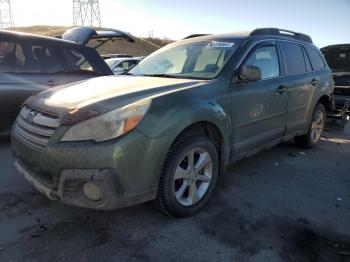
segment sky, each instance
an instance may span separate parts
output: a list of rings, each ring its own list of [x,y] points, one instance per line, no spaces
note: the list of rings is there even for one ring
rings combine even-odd
[[[322,47],[330,44],[345,43],[350,43],[350,0],[241,0],[177,0],[173,1],[167,0],[99,0],[102,26],[119,29],[130,33],[136,36],[147,36],[152,29],[154,37],[178,39],[194,33],[220,33],[248,31],[261,27],[277,27],[305,33],[310,35],[317,46]],[[73,17],[73,0],[11,0],[15,26],[50,25],[72,25]]]

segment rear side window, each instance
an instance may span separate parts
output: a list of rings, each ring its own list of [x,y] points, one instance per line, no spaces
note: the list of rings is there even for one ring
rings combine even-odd
[[[315,71],[322,69],[325,65],[323,60],[320,55],[314,48],[307,46],[306,45],[306,49],[309,55],[314,72]]]
[[[23,51],[22,47],[18,43],[6,41],[0,41],[0,72],[4,72],[11,73],[19,71],[24,65],[26,60]]]
[[[281,41],[280,40],[280,44],[283,54],[287,72],[287,74],[291,75],[292,74],[297,74],[306,72],[306,66],[302,50],[300,45],[296,43]]]
[[[308,72],[312,71],[312,68],[310,60],[308,54],[307,54],[305,49],[303,47],[303,52],[305,61],[306,63],[306,67]]]
[[[55,48],[40,44],[37,43],[23,42],[18,43],[1,41],[0,44],[0,71],[10,73],[55,73],[63,71],[63,66],[60,60]]]
[[[37,44],[33,44],[31,45],[26,45],[25,49],[27,50],[26,57],[26,62],[24,66],[21,71],[23,73],[50,73],[48,74],[61,72],[64,70],[62,63],[56,50],[53,46]]]
[[[267,46],[265,47],[261,47],[257,49],[250,55],[248,59],[245,63],[245,65],[250,65],[258,67],[261,71],[261,78],[264,79],[275,77],[279,76],[279,63],[278,58],[277,51],[275,46]]]

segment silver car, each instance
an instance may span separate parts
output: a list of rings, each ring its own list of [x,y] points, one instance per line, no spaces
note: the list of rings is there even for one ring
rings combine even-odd
[[[142,59],[142,57],[133,57],[131,58],[110,58],[105,60],[105,61],[111,69],[115,75],[119,75],[125,73],[139,63]]]

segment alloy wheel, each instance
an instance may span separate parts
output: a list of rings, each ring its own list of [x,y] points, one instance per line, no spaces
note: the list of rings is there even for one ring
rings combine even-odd
[[[318,110],[315,117],[314,121],[312,122],[311,131],[311,138],[313,142],[317,142],[320,138],[324,127],[324,114],[322,110]]]
[[[200,148],[196,148],[191,150],[186,154],[182,157],[176,169],[174,177],[174,191],[176,199],[178,203],[184,206],[192,206],[199,202],[204,196],[207,191],[211,182],[212,175],[213,169],[213,163],[210,154],[205,150]]]

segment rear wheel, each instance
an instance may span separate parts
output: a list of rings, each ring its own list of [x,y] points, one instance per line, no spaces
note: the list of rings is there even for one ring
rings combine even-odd
[[[217,150],[211,140],[201,135],[192,135],[178,139],[170,149],[165,162],[160,182],[158,196],[158,203],[164,213],[177,217],[184,217],[193,215],[201,209],[208,201],[215,187],[218,178],[219,168],[219,159]]]
[[[321,104],[317,104],[317,105],[314,110],[311,123],[309,127],[308,133],[306,135],[295,137],[296,141],[297,145],[298,145],[305,148],[310,148],[315,146],[320,140],[325,126],[326,120],[326,112],[325,107]]]

